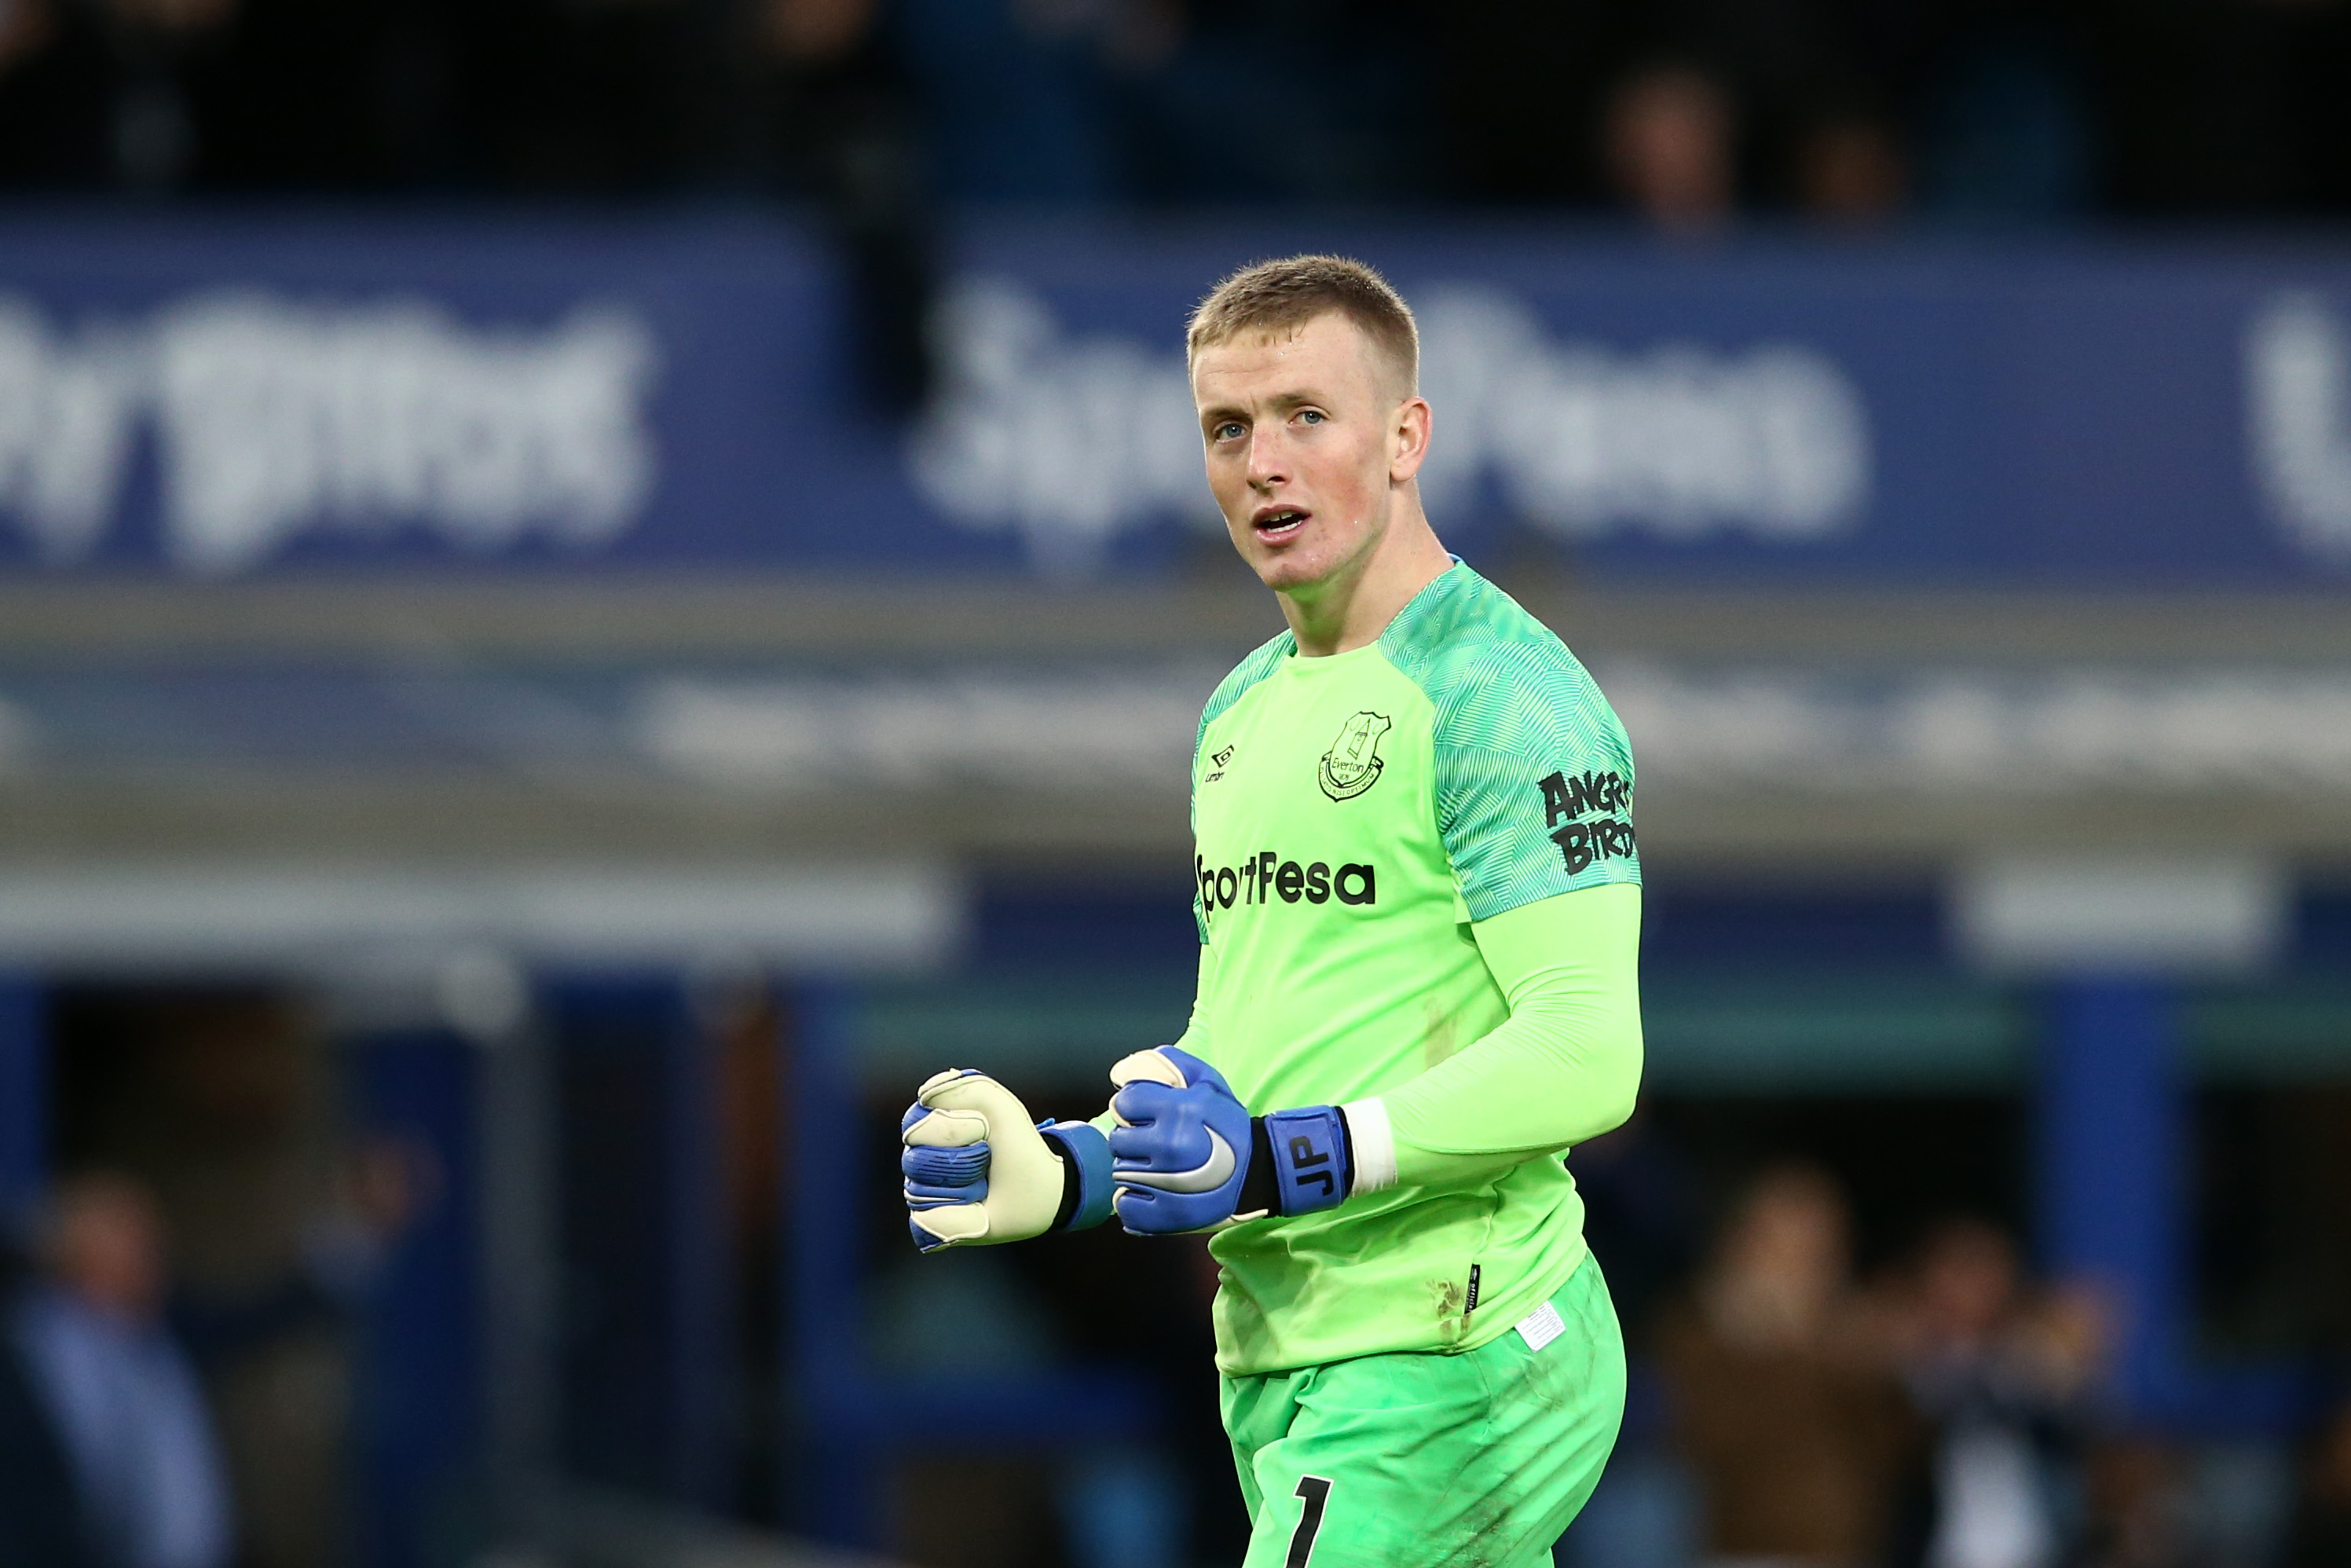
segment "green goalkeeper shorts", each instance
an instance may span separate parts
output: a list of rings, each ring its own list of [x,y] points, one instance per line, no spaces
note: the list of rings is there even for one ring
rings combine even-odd
[[[1225,1378],[1221,1406],[1253,1527],[1244,1568],[1537,1568],[1592,1493],[1619,1431],[1626,1383],[1621,1333],[1598,1266],[1588,1259],[1546,1304],[1516,1329],[1472,1352],[1377,1354],[1274,1375]]]

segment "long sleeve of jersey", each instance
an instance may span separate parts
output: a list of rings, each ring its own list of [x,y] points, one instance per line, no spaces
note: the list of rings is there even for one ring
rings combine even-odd
[[[1383,1129],[1393,1138],[1395,1180],[1407,1186],[1466,1181],[1592,1138],[1624,1123],[1633,1109],[1644,1056],[1636,981],[1641,888],[1623,882],[1560,894],[1474,923],[1471,932],[1510,1009],[1508,1019],[1451,1057],[1372,1102],[1347,1107],[1359,1144],[1377,1141]],[[1378,1164],[1384,1150],[1359,1148],[1358,1164]]]

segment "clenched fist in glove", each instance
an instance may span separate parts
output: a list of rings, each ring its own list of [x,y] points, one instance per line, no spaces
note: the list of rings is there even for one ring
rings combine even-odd
[[[1214,1067],[1177,1047],[1165,1046],[1130,1055],[1113,1068],[1114,1127],[1109,1136],[1116,1212],[1124,1228],[1135,1233],[1162,1234],[1214,1229],[1270,1216],[1292,1217],[1336,1207],[1355,1188],[1356,1156],[1347,1113],[1334,1105],[1322,1105],[1253,1117]]]
[[[1051,1230],[1083,1228],[1106,1219],[1112,1207],[1111,1157],[1102,1132],[1083,1123],[1033,1123],[1020,1101],[991,1077],[972,1069],[943,1071],[923,1083],[902,1122],[904,1187],[913,1239],[925,1252],[942,1247],[1019,1241]]]

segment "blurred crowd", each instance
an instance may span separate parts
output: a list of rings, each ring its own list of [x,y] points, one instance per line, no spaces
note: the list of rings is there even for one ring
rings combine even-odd
[[[438,1181],[423,1150],[396,1136],[334,1137],[322,1055],[287,1009],[233,998],[147,1009],[67,1008],[67,1026],[82,1050],[66,1062],[62,1098],[80,1103],[57,1178],[34,1213],[0,1216],[0,1563],[37,1568],[323,1568],[350,1561],[358,1520],[352,1430],[365,1306],[391,1249]]]
[[[1826,1568],[2332,1568],[2351,1563],[2351,1406],[2345,1406],[2293,1456],[2279,1454],[2268,1492],[2229,1466],[2189,1435],[2150,1431],[2121,1416],[2107,1387],[2116,1323],[2095,1291],[2031,1278],[2005,1229],[1981,1218],[1956,1215],[1926,1225],[1907,1249],[1865,1278],[1856,1273],[1847,1197],[1830,1174],[1808,1163],[1767,1167],[1740,1193],[1688,1282],[1663,1293],[1635,1338],[1647,1345],[1664,1396],[1656,1432],[1630,1432],[1615,1463],[1638,1479],[1645,1441],[1667,1454],[1680,1480],[1662,1542],[1655,1521],[1612,1519],[1576,1561]]]
[[[1640,212],[1669,226],[1701,227],[1743,213],[2001,222],[2094,214],[2294,214],[2351,207],[2351,0],[1512,0],[1433,8],[1385,0],[1282,0],[1221,7],[1192,0],[7,0],[0,5],[0,182],[19,189],[135,192],[659,193],[790,192],[827,200],[852,228],[933,203],[1481,203]]]
[[[1572,1568],[2351,1568],[2351,1404],[2288,1448],[2271,1444],[2279,1485],[2264,1522],[2218,1517],[2202,1438],[2142,1430],[2120,1416],[2106,1389],[2116,1325],[2095,1292],[2032,1277],[2001,1226],[1967,1214],[1929,1220],[1901,1250],[1859,1270],[1846,1191],[1822,1166],[1767,1164],[1733,1194],[1708,1245],[1679,1266],[1644,1275],[1639,1248],[1622,1248],[1613,1278],[1636,1356],[1636,1405],[1600,1494],[1562,1550]],[[366,1139],[297,1180],[310,1155],[248,1131],[233,1163],[181,1149],[148,1156],[155,1178],[89,1163],[61,1177],[0,1281],[0,1562],[57,1568],[325,1568],[350,1556],[350,1343],[371,1275],[432,1186],[416,1148]],[[1043,1467],[1008,1455],[940,1461],[898,1475],[893,1508],[905,1560],[951,1568],[1012,1562],[1172,1568],[1238,1546],[1214,1531],[1228,1463],[1211,1418],[1196,1434],[1171,1414],[1153,1437],[1079,1450]],[[977,1252],[944,1270],[903,1260],[879,1282],[866,1347],[881,1368],[921,1376],[935,1364],[941,1314],[962,1325],[956,1365],[1013,1380],[1067,1366],[1048,1301],[1004,1253]],[[1153,1299],[1153,1336],[1178,1351],[1186,1386],[1197,1385],[1213,1267],[1199,1249],[1162,1249],[1140,1270],[1102,1235],[1060,1264]],[[1593,1146],[1591,1191],[1621,1228],[1626,1195],[1664,1190],[1635,1144]],[[1677,1478],[1663,1509],[1640,1519],[1637,1490],[1660,1459]],[[995,1511],[971,1510],[975,1473]]]
[[[61,1568],[319,1568],[348,1559],[348,1358],[354,1281],[337,1277],[351,1260],[312,1260],[225,1300],[172,1270],[163,1210],[147,1183],[120,1169],[87,1168],[59,1181],[33,1230],[33,1244],[0,1278],[0,1563]],[[360,1182],[407,1179],[383,1166],[401,1151],[369,1150],[354,1168]],[[372,1236],[356,1230],[345,1237],[313,1236],[312,1246],[330,1250],[374,1246]]]
[[[2095,1381],[2105,1336],[2100,1315],[2088,1297],[2029,1289],[2008,1236],[1982,1219],[1954,1218],[1930,1228],[1906,1262],[1864,1290],[1853,1282],[1844,1201],[1831,1178],[1814,1167],[1791,1166],[1768,1171],[1743,1195],[1695,1286],[1661,1328],[1658,1349],[1670,1392],[1671,1430],[1704,1499],[1705,1543],[1714,1557],[1915,1568],[2052,1568],[2059,1563],[2137,1561],[2100,1550],[2077,1504],[2084,1445],[2096,1427]]]
[[[41,1271],[10,1293],[7,1343],[0,1352],[0,1452],[10,1460],[0,1471],[9,1561],[83,1568],[224,1568],[230,1552],[228,1488],[218,1437],[190,1357],[164,1322],[166,1287],[160,1215],[148,1191],[127,1176],[90,1173],[61,1185],[44,1228]]]

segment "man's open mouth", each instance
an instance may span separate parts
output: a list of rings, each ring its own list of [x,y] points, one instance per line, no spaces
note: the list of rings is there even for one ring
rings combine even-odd
[[[1260,511],[1252,520],[1253,530],[1262,540],[1276,541],[1291,537],[1303,527],[1311,514],[1302,509],[1294,507],[1271,507]]]

